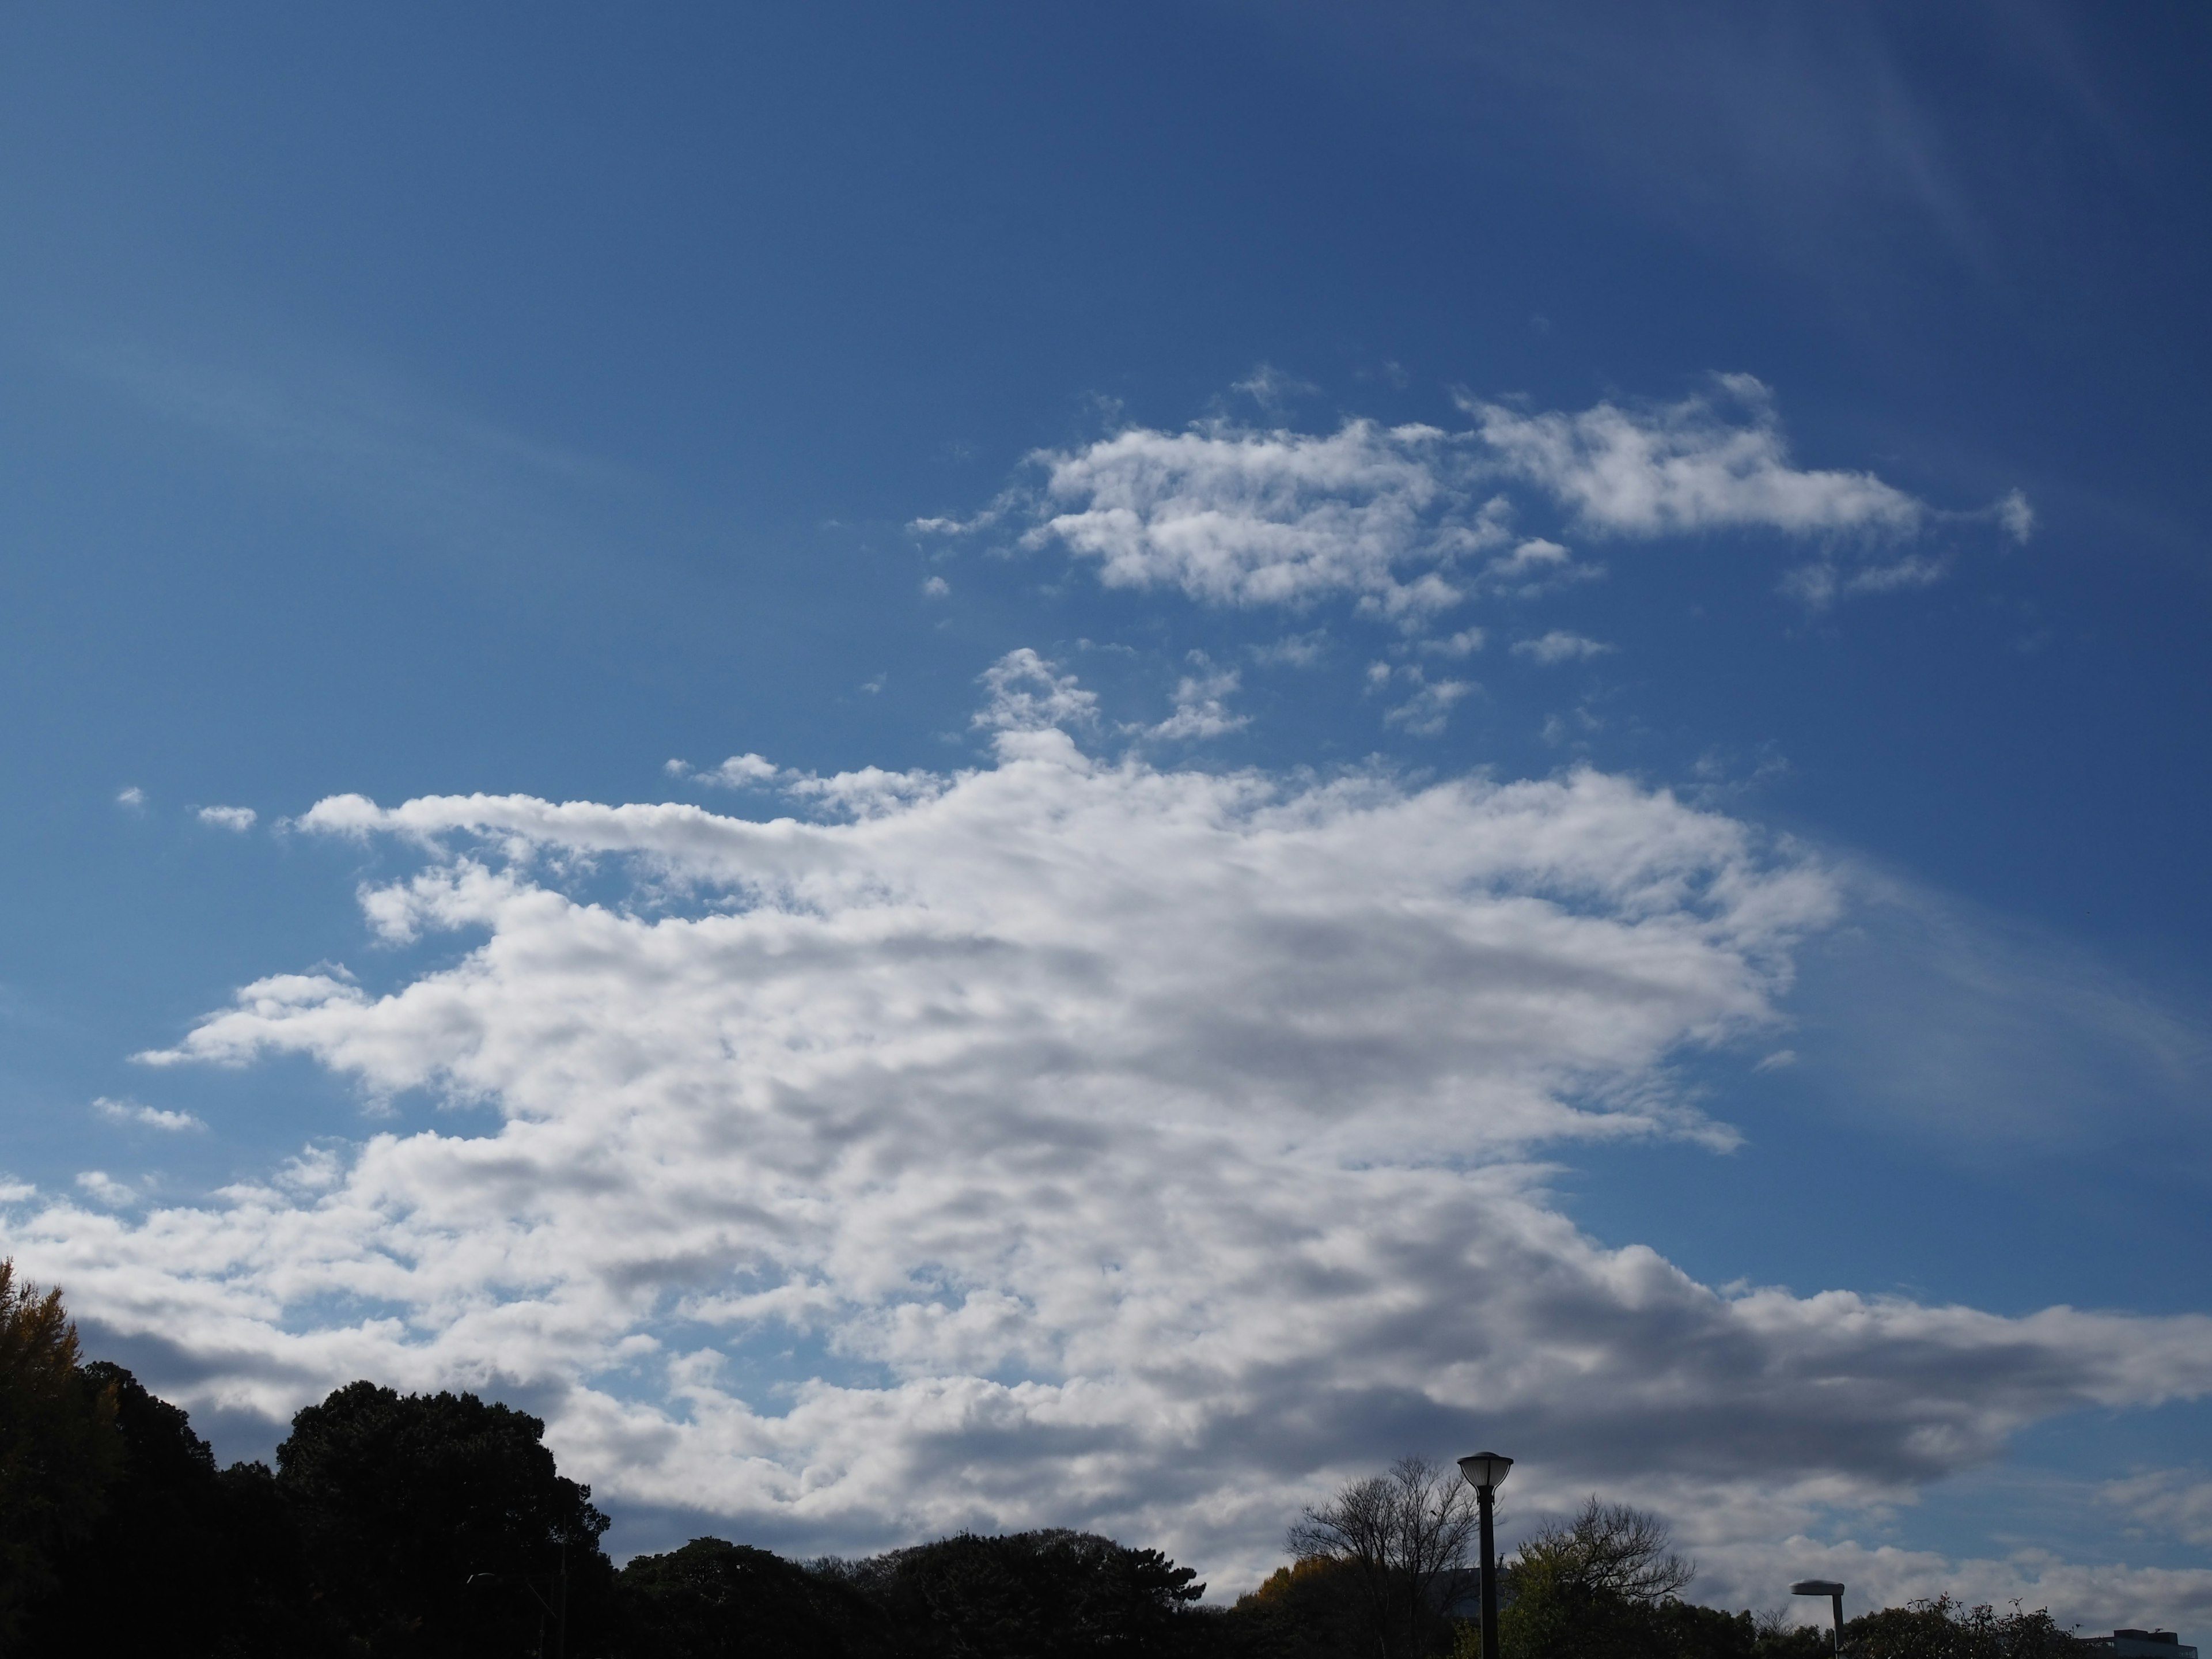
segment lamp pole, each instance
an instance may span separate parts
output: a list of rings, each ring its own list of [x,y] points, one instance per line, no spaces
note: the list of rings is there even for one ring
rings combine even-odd
[[[1834,1650],[1840,1654],[1843,1622],[1842,1602],[1845,1587],[1841,1582],[1821,1579],[1806,1579],[1791,1584],[1792,1595],[1827,1595],[1832,1599]]]
[[[495,1571],[482,1571],[471,1574],[465,1582],[471,1586],[480,1581],[518,1583],[538,1605],[544,1616],[551,1622],[554,1639],[554,1659],[565,1659],[568,1593],[566,1539],[558,1540],[558,1570],[553,1583],[554,1600],[550,1602],[526,1576],[517,1580]],[[543,1659],[544,1625],[540,1623],[539,1653]]]
[[[1498,1659],[1498,1616],[1493,1526],[1494,1493],[1513,1464],[1513,1459],[1486,1451],[1461,1458],[1457,1463],[1466,1480],[1474,1487],[1478,1504],[1482,1659]]]

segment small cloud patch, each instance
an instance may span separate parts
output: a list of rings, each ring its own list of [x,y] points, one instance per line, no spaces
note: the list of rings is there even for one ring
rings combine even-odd
[[[132,1100],[100,1097],[91,1103],[95,1114],[109,1121],[170,1133],[185,1133],[206,1130],[206,1122],[192,1114],[145,1106]]]
[[[1512,653],[1546,665],[1586,659],[1613,652],[1617,647],[1565,630],[1554,629],[1540,636],[1518,641],[1511,647]]]

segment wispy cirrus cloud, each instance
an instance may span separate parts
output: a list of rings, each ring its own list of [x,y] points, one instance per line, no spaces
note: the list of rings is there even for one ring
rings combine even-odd
[[[2156,1470],[2101,1484],[2096,1495],[2100,1502],[2124,1515],[2201,1546],[2212,1547],[2212,1471],[2194,1468]],[[2204,1611],[2212,1613],[2212,1598],[2208,1598]]]
[[[1512,653],[1546,665],[1586,659],[1613,652],[1615,647],[1567,630],[1553,629],[1543,635],[1516,641],[1511,647]]]

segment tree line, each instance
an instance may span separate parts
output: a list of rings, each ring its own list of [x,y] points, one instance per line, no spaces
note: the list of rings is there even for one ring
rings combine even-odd
[[[1285,1537],[1293,1561],[1230,1608],[1200,1605],[1206,1586],[1161,1553],[1069,1529],[950,1537],[866,1559],[799,1561],[714,1537],[614,1566],[600,1546],[608,1522],[586,1487],[559,1474],[537,1417],[465,1393],[407,1394],[359,1381],[298,1412],[274,1462],[219,1465],[182,1410],[151,1394],[124,1367],[84,1358],[59,1294],[22,1285],[0,1261],[0,1657],[145,1652],[199,1659],[1468,1659],[1480,1650],[1468,1557],[1473,1505],[1454,1471],[1412,1457],[1304,1512]],[[1655,1516],[1593,1498],[1575,1518],[1531,1533],[1501,1573],[1505,1659],[1814,1659],[1830,1651],[1827,1635],[1683,1601],[1693,1573]],[[2041,1613],[1999,1614],[1941,1601],[1871,1614],[1846,1626],[1852,1650],[1871,1659],[2037,1659],[2087,1650]]]

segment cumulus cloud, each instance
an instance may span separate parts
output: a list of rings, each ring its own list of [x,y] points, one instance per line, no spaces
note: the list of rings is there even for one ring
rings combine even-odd
[[[1097,724],[1097,695],[1081,687],[1075,675],[1060,675],[1055,666],[1031,648],[1023,647],[1006,655],[981,677],[988,694],[986,704],[974,717],[973,725],[1002,733],[1058,731],[1067,726],[1088,727]]]
[[[1030,457],[1041,483],[1009,488],[975,518],[915,520],[916,532],[966,535],[1008,523],[1025,546],[1062,545],[1113,587],[1178,590],[1207,605],[1303,608],[1337,597],[1415,633],[1477,592],[1529,599],[1602,572],[1550,537],[1516,535],[1516,486],[1582,536],[1647,539],[1711,532],[1757,530],[1821,546],[1823,556],[1793,580],[1817,600],[1922,584],[1943,574],[1941,560],[1923,555],[1842,561],[1836,549],[1895,547],[1938,520],[1994,520],[2017,540],[2032,528],[2033,513],[2019,491],[1977,513],[1942,513],[1868,471],[1801,467],[1793,459],[1770,389],[1749,374],[1716,375],[1712,392],[1656,405],[1603,402],[1582,411],[1540,411],[1462,396],[1472,430],[1348,419],[1331,434],[1245,426],[1218,417],[1176,431],[1132,426],[1091,443]],[[1265,374],[1241,385],[1279,422],[1285,381]]]
[[[1301,605],[1341,592],[1393,617],[1435,612],[1462,597],[1443,573],[1457,558],[1507,540],[1503,501],[1474,501],[1462,485],[1464,445],[1435,427],[1352,421],[1331,434],[1249,430],[1217,422],[1178,433],[1134,428],[1077,450],[1043,453],[1042,520],[1025,537],[1032,546],[1055,539],[1097,566],[1106,585],[1134,588],[1178,587],[1202,600],[1233,605]]]
[[[1217,668],[1202,652],[1192,652],[1189,658],[1197,672],[1180,678],[1174,698],[1175,712],[1167,719],[1146,729],[1146,735],[1159,739],[1193,739],[1212,738],[1244,728],[1249,722],[1249,716],[1229,713],[1225,700],[1240,688],[1240,678],[1237,671]]]
[[[1477,689],[1473,682],[1449,678],[1431,680],[1416,668],[1401,669],[1401,677],[1411,679],[1416,688],[1412,697],[1385,713],[1384,723],[1418,736],[1440,735],[1447,724],[1451,708]]]
[[[663,769],[672,777],[732,788],[755,788],[774,784],[781,774],[781,769],[756,753],[749,752],[726,759],[719,766],[705,770],[696,769],[682,759],[670,759]]]
[[[1384,724],[1417,736],[1437,736],[1444,730],[1454,706],[1480,689],[1474,682],[1447,678],[1432,679],[1419,664],[1378,661],[1370,664],[1365,678],[1370,694],[1388,692],[1393,686],[1412,687],[1412,695],[1404,702],[1390,708],[1383,716]],[[1465,653],[1452,650],[1448,641],[1442,654],[1458,655]]]
[[[298,824],[417,849],[410,872],[362,895],[375,931],[466,945],[376,993],[337,970],[270,975],[149,1060],[232,1065],[302,1055],[383,1097],[422,1091],[489,1114],[313,1149],[285,1170],[132,1220],[65,1200],[18,1208],[7,1245],[96,1328],[174,1354],[176,1397],[277,1417],[346,1377],[501,1388],[545,1410],[561,1455],[617,1512],[659,1507],[793,1547],[868,1547],[962,1527],[1083,1524],[1164,1543],[1230,1589],[1267,1567],[1296,1505],[1407,1446],[1462,1447],[1510,1428],[1528,1505],[1644,1483],[1737,1538],[1783,1536],[1820,1504],[1891,1498],[1995,1454],[2017,1426],[2071,1407],[2142,1404],[2212,1389],[2212,1322],[2051,1310],[2019,1318],[1851,1293],[1711,1289],[1644,1248],[1601,1248],[1547,1201],[1539,1149],[1573,1139],[1731,1139],[1669,1080],[1687,1052],[1771,1038],[1802,942],[1837,912],[1827,872],[1739,822],[1589,770],[1537,781],[1196,772],[1086,752],[1090,694],[1036,653],[1014,653],[984,678],[992,759],[845,822],[756,821],[684,804],[605,805],[490,795],[319,802]],[[641,901],[610,898],[608,876],[628,868]]]
[[[1485,591],[1511,599],[1530,599],[1542,597],[1567,586],[1601,577],[1604,573],[1602,565],[1576,561],[1565,546],[1545,538],[1529,538],[1519,542],[1510,552],[1488,560],[1478,576],[1478,583]]]
[[[1328,654],[1329,641],[1325,629],[1316,629],[1291,635],[1273,641],[1249,647],[1253,659],[1263,665],[1308,668],[1318,665]]]
[[[1616,647],[1565,630],[1554,629],[1542,635],[1517,641],[1511,647],[1512,653],[1545,665],[1585,659],[1612,652]]]
[[[128,1182],[114,1179],[103,1170],[91,1170],[78,1173],[75,1183],[94,1203],[111,1207],[126,1206],[135,1201],[138,1196],[137,1190]]]
[[[118,805],[130,810],[136,811],[143,809],[147,799],[143,788],[133,786],[125,787],[117,793],[115,800]]]
[[[251,830],[258,820],[258,814],[254,809],[247,807],[215,805],[198,808],[195,814],[201,823],[236,833],[243,833]]]
[[[1570,508],[1581,528],[1590,533],[1644,536],[1761,526],[1794,535],[1844,532],[1908,534],[1919,528],[1928,511],[1922,502],[1866,472],[1801,469],[1793,464],[1769,388],[1750,374],[1716,376],[1719,398],[1696,397],[1640,410],[1604,402],[1580,413],[1525,413],[1496,403],[1462,400],[1486,443],[1511,474],[1539,486]]]
[[[1468,628],[1444,637],[1425,640],[1419,642],[1419,648],[1424,653],[1438,655],[1455,659],[1466,657],[1483,648],[1486,640],[1485,630],[1480,628]]]
[[[134,1101],[100,1097],[91,1103],[95,1113],[106,1120],[169,1133],[180,1133],[205,1130],[206,1124],[193,1114],[146,1106]]]

